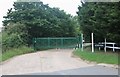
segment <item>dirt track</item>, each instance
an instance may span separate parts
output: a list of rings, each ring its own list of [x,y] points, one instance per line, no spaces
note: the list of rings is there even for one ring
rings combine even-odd
[[[53,49],[51,50],[41,51],[39,52],[28,54],[23,55],[15,57],[9,61],[0,65],[0,68],[2,65],[2,74],[5,75],[11,75],[26,74],[31,73],[42,72],[40,73],[45,72],[51,72],[63,70],[72,69],[79,68],[83,67],[94,66],[94,64],[88,64],[77,58],[72,57],[72,55],[73,49],[61,49],[55,50],[57,49]]]

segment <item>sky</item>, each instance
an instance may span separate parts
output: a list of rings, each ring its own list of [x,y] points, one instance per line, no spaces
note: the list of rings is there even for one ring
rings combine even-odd
[[[49,4],[50,7],[56,7],[60,8],[60,9],[65,11],[65,12],[70,14],[74,16],[78,14],[75,13],[78,11],[78,6],[82,4],[80,2],[82,1],[78,0],[39,0],[41,1],[45,4]],[[0,27],[2,27],[2,21],[4,20],[3,17],[4,15],[5,17],[8,11],[8,9],[13,8],[13,5],[14,1],[17,1],[15,0],[1,0],[0,3]]]

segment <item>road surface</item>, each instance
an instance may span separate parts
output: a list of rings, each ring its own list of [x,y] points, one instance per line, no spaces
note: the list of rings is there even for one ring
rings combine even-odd
[[[106,67],[101,66],[93,63],[91,64],[92,63],[87,63],[80,59],[72,56],[73,49],[53,49],[49,50],[43,51],[27,54],[15,57],[0,65],[1,68],[2,66],[2,74],[5,75],[116,75],[118,74],[118,70],[114,68]]]

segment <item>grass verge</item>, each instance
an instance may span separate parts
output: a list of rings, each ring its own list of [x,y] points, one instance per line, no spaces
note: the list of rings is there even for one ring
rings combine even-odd
[[[73,54],[81,58],[81,59],[94,62],[99,63],[113,64],[118,64],[118,55],[119,54],[115,53],[105,52],[107,53],[98,51],[93,53],[89,51],[82,51],[79,49],[75,51],[74,50]]]
[[[24,46],[14,49],[11,49],[3,53],[1,57],[0,56],[1,60],[0,58],[1,61],[0,62],[3,61],[4,61],[13,57],[19,55],[27,53],[30,53],[34,51],[34,49]]]

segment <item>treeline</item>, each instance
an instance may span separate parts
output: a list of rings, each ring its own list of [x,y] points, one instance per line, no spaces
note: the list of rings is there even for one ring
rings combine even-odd
[[[15,7],[10,9],[9,8],[7,15],[8,16],[4,16],[5,20],[3,21],[5,29],[3,31],[3,51],[6,51],[6,49],[14,48],[18,47],[22,45],[26,45],[28,46],[32,45],[32,40],[33,38],[42,37],[72,37],[77,35],[79,28],[78,24],[75,22],[77,22],[76,18],[72,17],[71,15],[67,14],[62,10],[61,10],[58,8],[52,8],[47,5],[43,4],[43,2],[15,2],[13,6]]]
[[[104,41],[104,38],[107,38],[107,41],[110,41],[115,42],[120,44],[120,2],[87,2],[83,3],[82,1],[82,6],[80,6],[78,7],[79,11],[77,12],[79,19],[79,21],[81,29],[83,32],[85,36],[85,39],[88,41],[90,41],[90,36],[92,32],[94,33],[95,41],[96,42]]]

